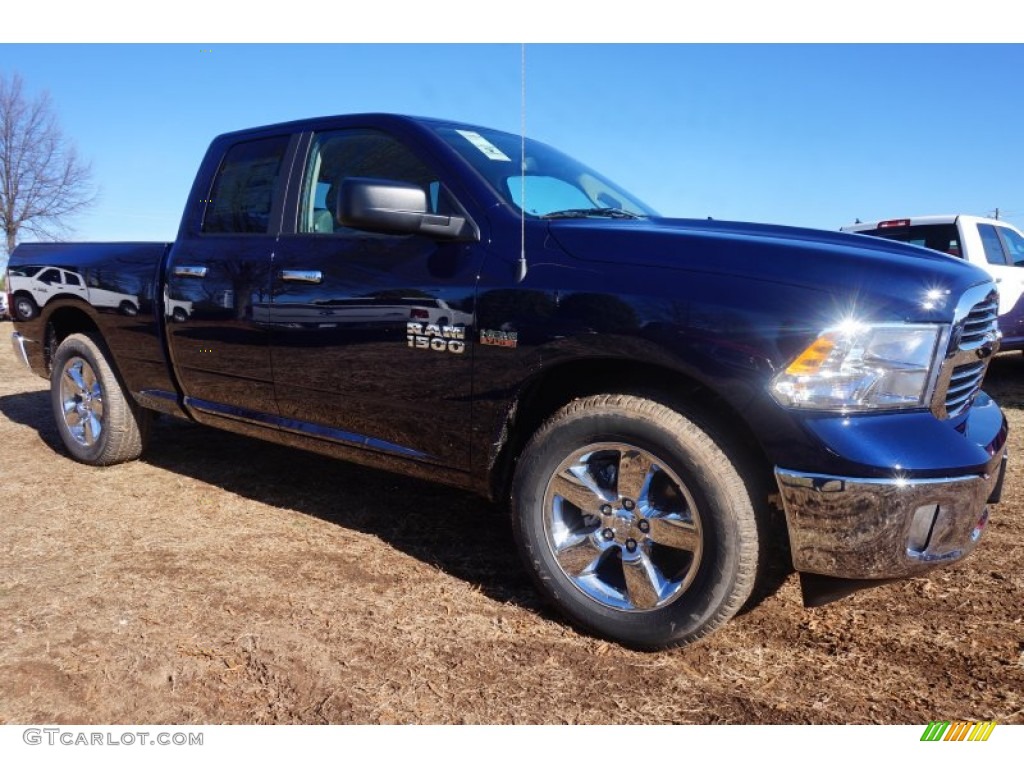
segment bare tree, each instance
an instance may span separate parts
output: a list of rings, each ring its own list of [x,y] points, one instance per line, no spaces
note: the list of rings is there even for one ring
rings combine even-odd
[[[72,143],[65,138],[57,122],[49,95],[46,91],[32,100],[24,94],[22,79],[16,72],[10,79],[0,73],[0,226],[4,233],[7,254],[12,252],[22,230],[45,239],[54,239],[68,230],[66,219],[88,207],[96,198],[90,165],[80,160]]]

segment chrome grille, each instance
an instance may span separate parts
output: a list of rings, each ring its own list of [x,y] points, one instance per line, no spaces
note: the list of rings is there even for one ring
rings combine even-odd
[[[983,346],[987,341],[991,341],[993,332],[997,332],[998,308],[998,298],[991,296],[972,307],[963,322],[959,345],[959,350],[975,350]]]
[[[957,308],[949,347],[940,371],[932,410],[941,418],[951,418],[961,414],[967,410],[980,390],[991,357],[998,349],[999,332],[998,327],[998,296],[990,285],[976,287],[966,292]]]
[[[981,386],[987,367],[987,362],[979,361],[979,362],[958,366],[953,369],[945,399],[946,412],[950,416],[956,416],[965,409]]]

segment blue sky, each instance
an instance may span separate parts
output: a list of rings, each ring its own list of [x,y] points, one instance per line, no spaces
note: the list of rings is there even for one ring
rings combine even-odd
[[[1015,85],[1024,69],[1024,45],[970,44],[526,44],[527,134],[563,149],[606,174],[665,215],[748,220],[834,229],[855,219],[954,212],[986,215],[998,207],[1007,220],[1024,225],[1024,140],[1020,139],[1024,113]],[[102,194],[96,207],[73,222],[75,240],[172,240],[192,178],[209,141],[219,132],[314,115],[369,111],[391,111],[450,118],[518,132],[521,120],[522,52],[520,44],[4,44],[0,44],[0,73],[20,72],[30,93],[48,89],[64,130],[91,163]]]

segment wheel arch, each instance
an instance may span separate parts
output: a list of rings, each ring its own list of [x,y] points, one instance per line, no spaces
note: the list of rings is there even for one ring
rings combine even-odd
[[[498,502],[508,499],[517,460],[530,438],[549,417],[571,401],[596,394],[629,394],[647,397],[685,414],[715,435],[743,466],[751,481],[773,489],[771,465],[755,434],[733,406],[700,382],[675,369],[653,363],[631,362],[626,368],[619,359],[589,358],[550,366],[524,383],[509,406],[499,433],[492,442],[489,458],[489,494]]]
[[[78,302],[67,302],[55,307],[47,313],[45,320],[45,330],[44,353],[47,371],[51,370],[52,366],[53,354],[62,341],[69,336],[76,333],[84,333],[101,336],[98,324],[95,319],[87,310],[84,305]],[[110,357],[111,367],[117,372],[115,361]]]

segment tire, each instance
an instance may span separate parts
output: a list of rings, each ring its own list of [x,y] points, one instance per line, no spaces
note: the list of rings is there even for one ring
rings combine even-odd
[[[119,307],[119,311],[124,315],[130,317],[138,316],[138,307],[134,303],[127,301],[123,301]]]
[[[53,355],[51,374],[51,402],[58,430],[65,445],[74,458],[85,464],[103,466],[134,460],[142,454],[152,414],[137,405],[130,399],[113,371],[103,344],[98,338],[88,334],[73,334],[63,340]]]
[[[38,315],[39,309],[32,297],[26,294],[20,294],[13,297],[12,317],[24,321],[30,320]]]
[[[549,419],[527,443],[515,473],[512,497],[514,528],[521,554],[539,590],[574,623],[584,630],[636,648],[649,650],[686,645],[707,635],[730,619],[748,599],[756,581],[760,547],[757,520],[751,495],[733,461],[719,442],[691,419],[653,400],[629,395],[598,395],[572,402]]]

